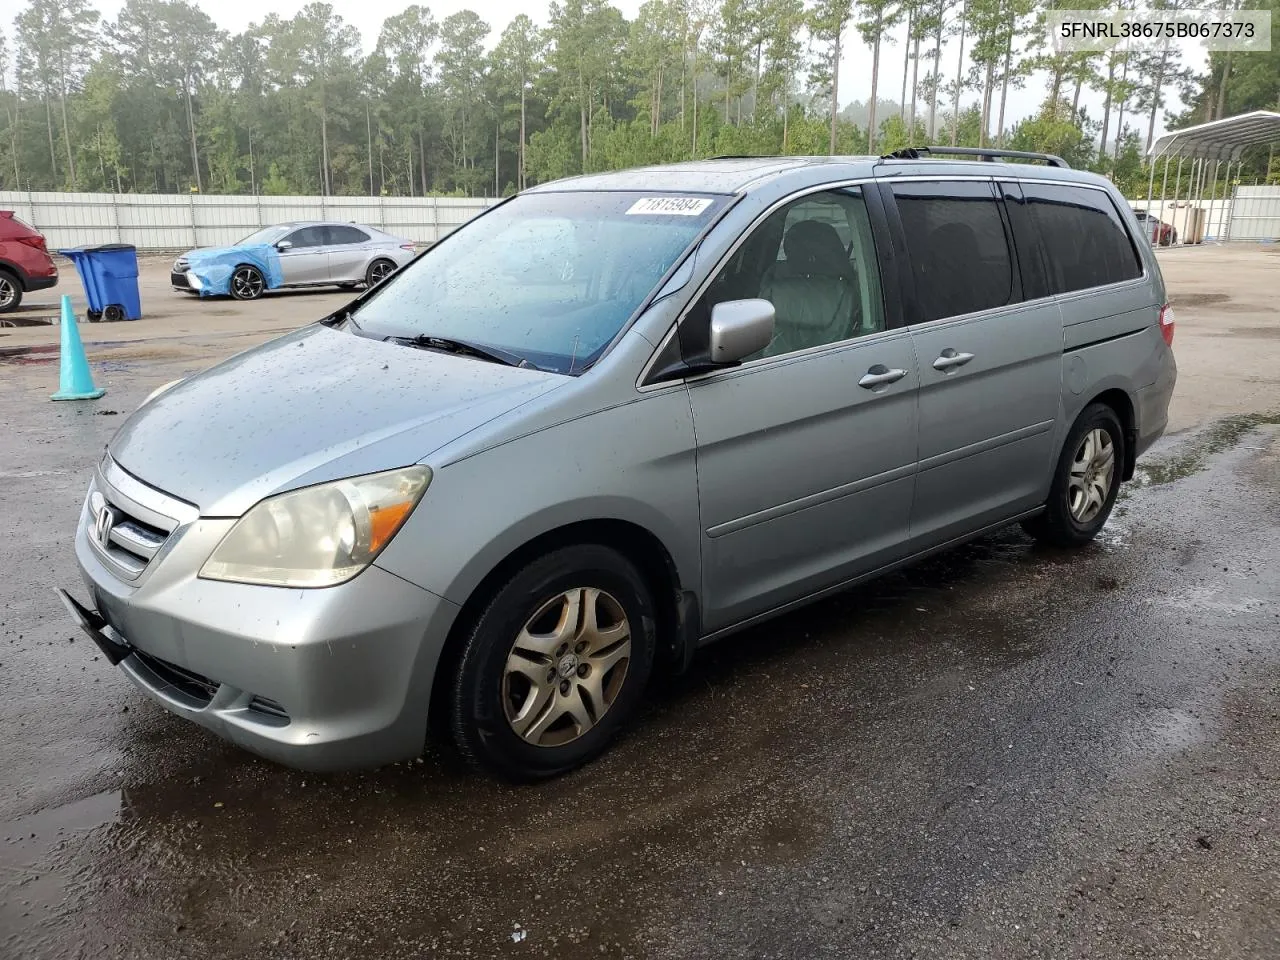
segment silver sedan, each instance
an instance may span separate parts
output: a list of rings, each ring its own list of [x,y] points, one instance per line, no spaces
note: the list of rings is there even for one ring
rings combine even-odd
[[[361,284],[371,287],[414,258],[417,246],[413,241],[391,235],[363,224],[314,221],[297,221],[266,227],[241,240],[231,247],[274,246],[278,253],[282,278],[281,287],[335,286],[352,289]],[[270,286],[260,267],[247,263],[236,267],[230,279],[229,292],[234,298],[245,300],[258,299]],[[193,282],[188,259],[190,252],[176,259],[171,272],[171,285],[179,291],[199,293],[199,281]]]

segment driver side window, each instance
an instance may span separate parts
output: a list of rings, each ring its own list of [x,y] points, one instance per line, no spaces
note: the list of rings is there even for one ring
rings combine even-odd
[[[779,209],[755,229],[713,281],[705,296],[707,313],[718,302],[759,297],[772,302],[777,318],[772,342],[759,353],[746,359],[779,356],[885,330],[883,302],[870,222],[861,188],[854,187],[808,195]]]
[[[324,227],[311,226],[299,229],[288,235],[285,239],[289,241],[294,249],[309,248],[325,245]]]

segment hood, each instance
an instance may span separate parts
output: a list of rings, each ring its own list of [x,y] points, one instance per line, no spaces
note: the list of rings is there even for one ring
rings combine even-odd
[[[564,376],[392,344],[314,325],[238,355],[175,386],[135,411],[107,446],[118,465],[146,483],[197,506],[203,516],[238,516],[262,498],[292,488],[416,463],[455,438],[568,381]]]

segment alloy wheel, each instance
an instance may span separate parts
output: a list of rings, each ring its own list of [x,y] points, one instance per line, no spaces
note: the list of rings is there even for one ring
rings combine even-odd
[[[247,300],[256,299],[263,291],[264,282],[262,276],[257,270],[247,267],[241,267],[234,272],[231,281],[232,292],[237,299]]]
[[[394,266],[390,263],[386,261],[375,261],[369,269],[370,286],[375,285],[381,282],[394,271]]]
[[[574,588],[561,593],[541,605],[520,630],[507,656],[502,685],[503,708],[512,730],[525,741],[538,747],[560,746],[580,738],[598,723],[612,706],[625,681],[631,653],[631,626],[621,604],[609,593],[595,588]]]
[[[18,294],[18,289],[17,285],[13,280],[6,276],[0,276],[0,310],[5,310],[12,306]]]
[[[1106,504],[1114,480],[1115,450],[1111,435],[1105,430],[1096,428],[1087,432],[1082,439],[1073,458],[1067,490],[1068,505],[1072,518],[1078,523],[1085,524],[1094,519]]]

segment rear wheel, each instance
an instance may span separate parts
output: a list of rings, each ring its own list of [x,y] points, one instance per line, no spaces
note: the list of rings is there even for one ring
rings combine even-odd
[[[463,755],[474,765],[510,781],[532,781],[568,771],[599,754],[636,709],[652,668],[655,648],[653,603],[643,577],[625,557],[601,545],[577,545],[558,550],[528,564],[494,594],[467,637],[453,691],[451,719],[454,739]]]
[[[265,283],[262,273],[255,267],[251,265],[240,265],[234,271],[231,277],[229,287],[232,297],[238,300],[253,300],[258,298],[264,293]]]
[[[1059,547],[1075,547],[1090,542],[1107,522],[1119,490],[1121,465],[1125,462],[1125,437],[1120,420],[1112,408],[1104,404],[1096,403],[1086,408],[1074,424],[1061,453],[1044,513],[1023,522],[1024,529],[1039,541]]]
[[[8,271],[0,270],[0,313],[16,310],[21,303],[23,295],[23,290],[18,278]]]
[[[396,269],[396,265],[391,261],[386,259],[377,259],[370,264],[366,272],[366,286],[371,288],[377,285],[387,278]]]

